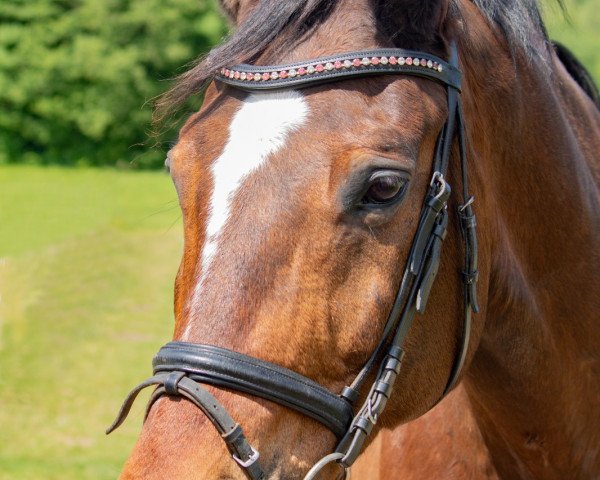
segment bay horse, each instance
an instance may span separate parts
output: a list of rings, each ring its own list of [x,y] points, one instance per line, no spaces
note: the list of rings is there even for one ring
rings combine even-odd
[[[155,375],[132,391],[111,431],[122,422],[139,390],[157,384],[140,437],[122,472],[121,479],[269,479],[338,478],[380,431],[417,419],[392,435],[392,439],[433,418],[449,418],[452,433],[464,429],[462,417],[445,413],[466,411],[478,436],[464,447],[483,454],[492,479],[591,479],[600,477],[600,248],[599,241],[600,114],[597,91],[575,60],[559,48],[563,63],[547,38],[535,1],[471,0],[307,0],[299,3],[270,0],[221,0],[235,27],[234,35],[185,74],[158,106],[165,113],[206,87],[203,107],[188,119],[167,159],[184,216],[184,253],[175,284],[175,337],[154,359]],[[362,472],[362,478],[415,478],[415,442],[395,458],[377,458],[379,473]],[[444,450],[436,478],[478,478],[451,472],[453,457]],[[436,453],[438,443],[422,434],[426,452]]]

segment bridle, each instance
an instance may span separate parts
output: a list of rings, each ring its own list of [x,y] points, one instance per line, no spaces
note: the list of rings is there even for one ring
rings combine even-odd
[[[339,441],[336,451],[316,463],[304,479],[311,480],[329,463],[336,462],[342,466],[344,474],[357,458],[365,441],[381,415],[390,396],[404,356],[403,345],[416,313],[423,314],[439,266],[442,243],[445,237],[448,223],[448,202],[451,190],[446,178],[454,137],[458,140],[463,196],[458,215],[463,236],[465,261],[462,276],[464,291],[464,316],[461,344],[444,391],[437,403],[456,385],[468,351],[472,311],[479,312],[476,296],[477,268],[476,222],[472,207],[473,197],[469,195],[464,120],[459,94],[461,77],[456,46],[452,43],[449,63],[428,53],[394,49],[383,49],[354,52],[281,66],[254,66],[244,64],[221,70],[216,76],[217,81],[248,91],[304,88],[324,83],[356,77],[387,74],[420,76],[441,83],[447,87],[448,116],[438,139],[433,165],[433,172],[400,286],[377,347],[353,382],[337,395],[312,380],[280,366],[219,347],[185,342],[170,342],[161,348],[153,361],[154,376],[139,384],[127,397],[116,419],[106,432],[114,431],[124,420],[140,390],[152,385],[157,386],[148,404],[147,413],[156,400],[164,395],[185,397],[203,411],[219,432],[235,460],[251,480],[266,479],[258,461],[259,454],[247,441],[239,424],[234,421],[222,405],[201,384],[207,384],[242,392],[276,402],[318,420],[335,434]],[[360,409],[355,408],[366,382],[375,371],[375,378]]]
[[[458,208],[458,217],[463,235],[465,262],[462,277],[464,288],[464,315],[461,345],[440,400],[456,385],[468,351],[472,311],[478,312],[476,295],[477,267],[476,220],[472,209],[473,197],[469,196],[464,121],[460,96],[460,74],[456,46],[452,43],[449,63],[427,53],[395,49],[384,49],[355,52],[286,65],[274,66],[254,66],[244,64],[221,70],[216,76],[217,81],[248,91],[300,88],[356,77],[387,74],[413,75],[433,80],[447,86],[448,116],[437,142],[432,177],[399,289],[378,345],[354,381],[338,395],[307,378],[283,367],[219,347],[185,342],[170,342],[161,348],[153,361],[154,376],[141,383],[129,393],[116,419],[106,432],[114,431],[124,420],[140,390],[152,385],[157,386],[148,404],[147,413],[156,400],[164,395],[185,397],[202,410],[220,433],[234,459],[251,480],[266,479],[258,461],[259,454],[247,441],[240,426],[217,400],[201,384],[208,384],[254,395],[288,407],[319,421],[335,434],[339,441],[336,451],[316,463],[304,479],[313,479],[328,463],[337,462],[346,471],[356,460],[365,441],[385,408],[400,370],[404,354],[403,345],[416,313],[423,313],[439,266],[442,242],[445,238],[448,222],[447,205],[451,190],[446,178],[454,137],[458,138],[462,176],[463,202]],[[361,407],[355,411],[355,407],[367,380],[377,367],[376,376]]]

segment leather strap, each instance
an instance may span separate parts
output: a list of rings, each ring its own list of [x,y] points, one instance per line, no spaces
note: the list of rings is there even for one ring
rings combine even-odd
[[[199,384],[187,376],[186,372],[174,370],[167,372],[157,373],[152,377],[142,382],[131,391],[126,398],[114,422],[105,432],[109,434],[121,425],[126,418],[136,398],[143,389],[153,385],[158,386],[151,398],[147,408],[146,415],[154,402],[165,395],[176,396],[183,396],[200,408],[221,435],[231,453],[233,458],[240,466],[250,480],[264,480],[265,476],[258,462],[259,454],[247,441],[239,424],[233,420],[227,411],[215,397]]]
[[[463,204],[458,207],[458,217],[464,243],[464,268],[462,273],[463,289],[463,313],[462,340],[449,379],[443,394],[442,398],[456,386],[465,362],[470,342],[470,335],[472,319],[472,312],[479,312],[476,287],[478,276],[477,264],[478,260],[478,245],[476,231],[477,222],[473,210],[474,197],[469,194],[468,179],[468,171],[465,132],[464,115],[461,102],[458,100],[456,112],[458,131],[458,137],[463,195]]]
[[[186,372],[188,376],[197,382],[223,387],[251,394],[289,407],[321,422],[339,438],[343,436],[353,416],[351,405],[344,399],[311,380],[283,367],[219,347],[181,342],[171,342],[162,347],[153,360],[154,372],[158,373],[175,369]]]
[[[376,49],[351,52],[288,64],[261,66],[242,64],[221,70],[215,77],[219,81],[243,90],[272,90],[293,88],[304,88],[343,79],[386,74],[399,74],[419,76],[433,80],[460,91],[461,85],[461,73],[456,67],[433,55],[427,53],[401,49]],[[391,57],[396,60],[390,62]]]
[[[461,373],[469,346],[471,323],[471,311],[478,309],[475,294],[477,251],[475,223],[471,205],[474,201],[468,194],[468,181],[464,125],[458,89],[448,86],[448,118],[439,137],[434,164],[434,173],[428,198],[425,202],[403,279],[393,308],[384,330],[384,336],[377,349],[387,342],[388,334],[395,330],[386,358],[398,358],[416,312],[423,313],[438,268],[441,251],[441,242],[445,236],[448,220],[446,207],[450,189],[444,178],[448,168],[453,141],[457,129],[463,182],[464,204],[460,207],[465,243],[465,293],[463,327],[459,350],[443,393],[435,404],[439,403],[456,384]],[[337,447],[336,452],[345,454],[338,462],[345,467],[351,466],[361,452],[362,447],[384,408],[396,376],[381,367],[365,402],[356,415],[348,432]],[[406,297],[407,285],[411,285],[404,309],[398,321],[392,316],[400,299]],[[351,387],[359,389],[367,374],[363,369]],[[458,66],[458,56],[455,44],[451,48],[451,63]],[[376,351],[367,364],[368,368],[375,363]],[[385,394],[376,386],[388,384]],[[436,179],[441,186],[439,190],[435,190]]]

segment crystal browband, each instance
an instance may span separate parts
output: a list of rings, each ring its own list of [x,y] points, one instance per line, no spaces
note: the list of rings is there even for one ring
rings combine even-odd
[[[221,69],[216,76],[217,80],[243,89],[254,90],[285,88],[292,86],[306,86],[334,80],[344,77],[403,73],[436,79],[440,82],[460,89],[460,71],[441,59],[431,54],[398,49],[379,49],[354,52],[341,55],[320,58],[286,65],[268,66],[260,66],[241,64]]]

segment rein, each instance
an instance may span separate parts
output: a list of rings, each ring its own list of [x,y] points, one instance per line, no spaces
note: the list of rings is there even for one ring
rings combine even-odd
[[[452,43],[449,63],[428,53],[394,49],[383,49],[354,52],[286,65],[274,66],[239,65],[222,70],[216,77],[218,81],[247,91],[301,88],[351,78],[387,74],[420,76],[440,83],[447,87],[448,117],[439,136],[432,168],[433,172],[400,286],[377,347],[353,382],[337,395],[312,380],[280,366],[219,347],[185,342],[170,342],[161,348],[153,361],[154,376],[141,383],[129,393],[116,419],[106,432],[111,432],[123,423],[140,391],[151,385],[157,386],[148,404],[146,415],[156,400],[164,395],[185,397],[200,408],[218,430],[235,460],[250,480],[267,479],[258,461],[260,455],[247,441],[239,424],[233,420],[222,405],[201,384],[207,384],[246,393],[272,401],[295,410],[320,422],[335,434],[339,442],[335,452],[316,462],[304,479],[311,480],[329,463],[336,462],[346,471],[357,459],[367,438],[384,410],[400,371],[404,354],[403,345],[416,314],[423,314],[439,267],[442,243],[445,237],[449,219],[447,205],[452,190],[446,179],[454,137],[458,140],[462,178],[462,203],[457,210],[464,243],[464,269],[462,276],[464,295],[464,315],[461,343],[444,391],[437,403],[457,384],[468,351],[471,325],[471,313],[479,311],[476,297],[477,267],[476,222],[472,207],[474,198],[469,195],[464,118],[460,98],[460,74],[456,46]],[[376,370],[375,379],[368,389],[365,401],[357,408],[359,397],[366,391],[366,381]]]

